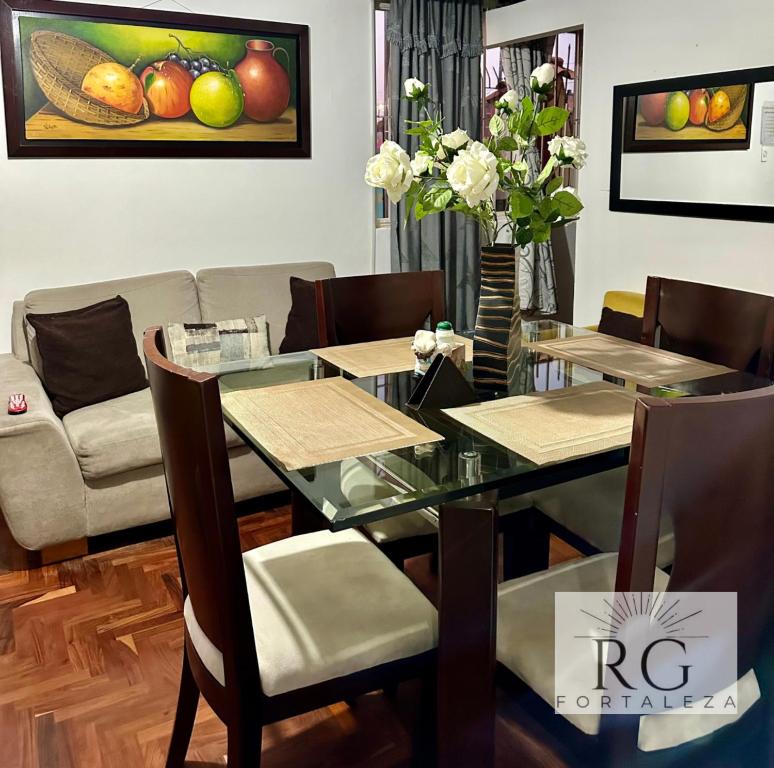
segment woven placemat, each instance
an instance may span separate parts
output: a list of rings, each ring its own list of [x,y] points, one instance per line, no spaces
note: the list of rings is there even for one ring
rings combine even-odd
[[[571,459],[629,445],[631,440],[636,393],[606,382],[594,382],[577,386],[492,401],[480,404],[444,410],[455,420],[539,465]]]
[[[671,352],[602,334],[591,334],[580,336],[543,341],[525,341],[525,347],[584,366],[591,369],[648,387],[652,387],[699,379],[729,372],[729,368]]]
[[[222,393],[221,400],[224,412],[241,430],[275,458],[287,470],[294,470],[349,458],[442,440],[442,436],[428,429],[399,411],[365,392],[350,381],[337,377],[255,389]]]
[[[313,354],[358,378],[414,370],[416,358],[411,350],[412,337],[336,346],[310,350]],[[455,336],[455,341],[466,345],[466,360],[472,360],[472,340],[459,336]]]

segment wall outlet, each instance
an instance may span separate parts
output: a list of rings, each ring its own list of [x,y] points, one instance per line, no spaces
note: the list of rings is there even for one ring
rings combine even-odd
[[[767,146],[762,146],[761,149],[761,163],[764,163],[768,161],[769,149]]]

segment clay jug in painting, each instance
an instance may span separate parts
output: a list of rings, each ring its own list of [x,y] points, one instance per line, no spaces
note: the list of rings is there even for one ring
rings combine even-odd
[[[277,53],[283,53],[289,59],[287,52],[282,48],[276,48],[269,40],[247,40],[245,57],[236,65],[235,70],[243,90],[245,98],[244,113],[257,122],[267,122],[275,120],[287,109],[290,99],[290,82],[287,70],[277,59]]]

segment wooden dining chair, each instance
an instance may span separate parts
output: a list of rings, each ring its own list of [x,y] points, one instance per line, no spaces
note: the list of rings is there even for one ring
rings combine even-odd
[[[426,698],[432,702],[438,619],[434,607],[389,560],[357,531],[336,532],[322,531],[284,539],[241,553],[228,461],[217,377],[179,367],[166,360],[161,327],[145,330],[144,351],[160,439],[183,588],[185,645],[178,704],[166,766],[170,768],[184,765],[200,692],[228,729],[228,766],[260,766],[262,726],[412,678],[423,678]],[[434,718],[421,723],[422,730],[432,735]],[[417,743],[432,750],[432,736]],[[417,760],[424,760],[421,749],[416,749]]]
[[[769,378],[774,378],[774,296],[759,294],[712,285],[651,276],[647,281],[642,343]]]
[[[637,402],[619,554],[603,554],[561,565],[538,574],[504,583],[499,587],[497,653],[503,680],[527,708],[513,702],[514,710],[546,724],[559,740],[579,754],[594,755],[589,765],[652,765],[657,758],[676,756],[687,759],[685,765],[737,765],[733,762],[704,763],[691,750],[707,755],[730,741],[734,751],[752,735],[764,738],[758,726],[771,720],[772,682],[770,678],[774,615],[774,569],[772,565],[771,540],[774,480],[774,387],[736,394],[682,399],[643,398]],[[554,688],[554,595],[558,592],[610,592],[614,591],[737,592],[737,690],[739,715],[691,714],[635,717],[605,716],[567,714],[566,720],[553,714]],[[660,518],[668,513],[674,519],[675,555],[671,576],[656,568]],[[739,765],[764,765],[752,759]]]
[[[416,330],[424,328],[429,319],[430,328],[434,331],[438,322],[445,319],[444,271],[425,271],[322,279],[315,282],[319,339],[321,347],[384,340],[405,337],[413,337]],[[428,519],[417,511],[364,525],[365,532],[397,565],[409,558],[437,550],[437,530]]]
[[[437,323],[445,318],[444,271],[425,271],[330,278],[316,281],[315,286],[319,340],[322,347],[413,336],[416,330],[424,328],[429,318],[431,330],[435,330]]]
[[[646,290],[642,343],[762,376],[774,380],[774,297],[704,284],[649,276]],[[620,468],[534,493],[532,501],[550,521],[550,529],[585,553],[615,551],[620,537],[625,487],[625,468]],[[659,566],[668,567],[674,555],[674,542],[671,519],[666,515],[662,521]]]

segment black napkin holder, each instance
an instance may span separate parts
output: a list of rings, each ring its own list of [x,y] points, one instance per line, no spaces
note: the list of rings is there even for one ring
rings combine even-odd
[[[468,405],[479,402],[473,389],[457,366],[446,356],[438,354],[422,378],[413,391],[407,402],[407,406],[418,410],[426,408],[441,409]]]

